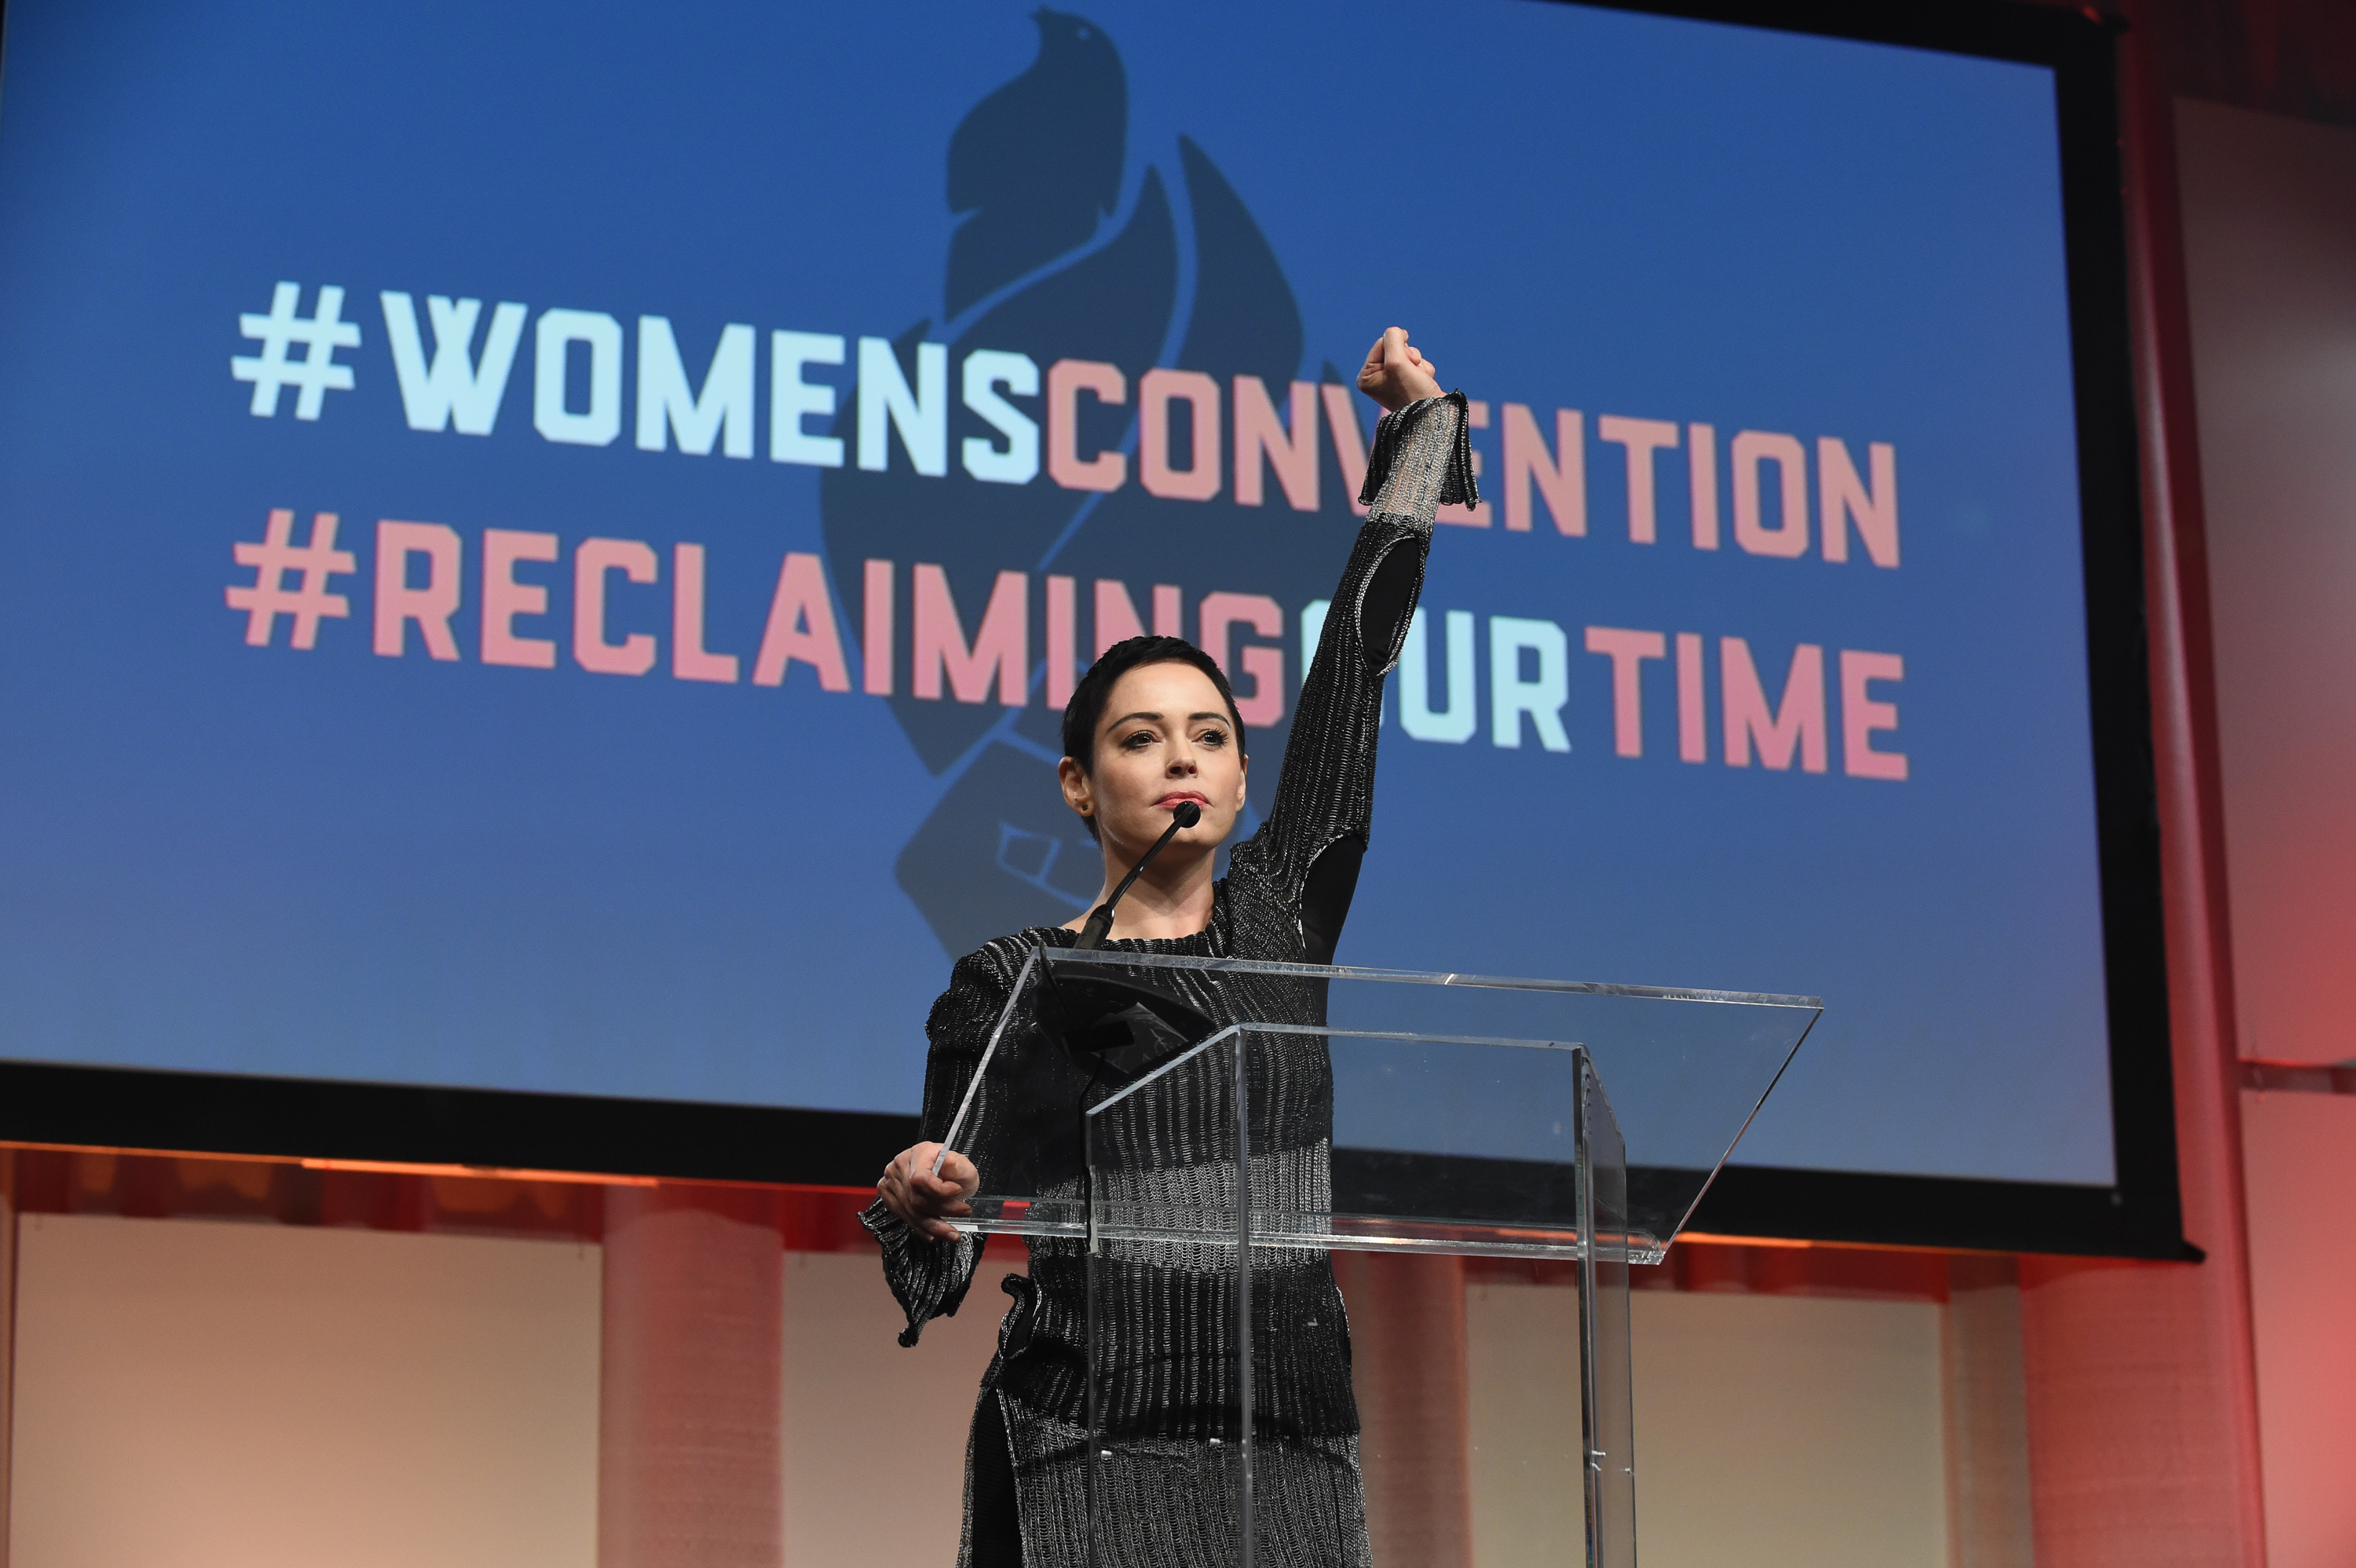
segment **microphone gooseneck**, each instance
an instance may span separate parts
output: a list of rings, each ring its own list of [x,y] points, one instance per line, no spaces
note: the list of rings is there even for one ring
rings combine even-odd
[[[1202,809],[1199,804],[1192,800],[1180,803],[1173,810],[1171,824],[1124,877],[1106,901],[1091,912],[1075,945],[1077,950],[1095,950],[1108,936],[1118,903],[1158,853],[1179,831],[1194,827],[1201,820]]]

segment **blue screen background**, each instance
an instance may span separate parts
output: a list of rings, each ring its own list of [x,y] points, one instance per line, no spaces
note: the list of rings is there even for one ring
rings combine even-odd
[[[999,826],[983,762],[1023,755],[1052,805],[1052,768],[995,705],[937,734],[899,704],[856,690],[860,516],[824,511],[858,475],[768,460],[770,331],[962,341],[990,302],[945,321],[945,153],[968,112],[1040,55],[1030,5],[850,7],[98,5],[22,0],[8,6],[0,142],[0,1057],[849,1109],[915,1109],[927,1006],[946,979],[962,870],[912,894],[903,859],[928,819]],[[1569,752],[1492,744],[1483,643],[1481,731],[1460,746],[1386,731],[1376,832],[1339,957],[1346,963],[1823,995],[1828,1011],[1740,1149],[1747,1164],[2099,1183],[2113,1175],[2068,329],[2052,78],[2028,65],[1516,0],[1462,5],[1088,5],[1126,73],[1124,172],[1090,254],[1134,229],[1154,181],[1171,202],[1175,304],[1137,328],[1178,367],[1217,251],[1180,139],[1198,146],[1248,213],[1290,288],[1307,381],[1398,322],[1472,398],[1584,412],[1588,534],[1440,527],[1423,598],[1428,612],[1549,619],[1569,633]],[[1299,610],[1339,572],[1351,533],[1329,451],[1323,510],[1212,508],[1158,499],[1087,515],[1085,567],[995,535],[972,479],[909,479],[926,513],[873,555],[949,563],[969,625],[997,569],[1053,571],[1183,584],[1188,613],[1211,590],[1272,594],[1296,688]],[[1657,544],[1630,542],[1622,453],[1595,432],[1609,412],[1716,427],[1796,433],[1813,458],[1818,435],[1896,449],[1903,564],[1765,557],[1690,548],[1685,449],[1660,455]],[[603,448],[552,443],[535,432],[530,325],[489,437],[407,426],[379,291],[436,293],[611,314],[630,339],[621,438]],[[1719,636],[1747,638],[1772,700],[1794,644],[1897,653],[1902,784],[1843,772],[1837,674],[1828,669],[1829,772],[1724,766],[1716,707]],[[662,635],[665,662],[641,679],[478,660],[479,535],[487,528],[559,535],[542,635],[568,651],[572,549],[591,535],[650,541],[663,582],[614,585],[612,615]],[[827,555],[855,690],[682,681],[669,673],[673,543],[708,549],[707,644],[752,658],[784,551]],[[637,316],[667,315],[695,378],[726,323],[754,324],[762,345],[755,459],[638,450],[630,431]],[[313,649],[251,646],[223,596],[271,507],[335,512],[359,566]],[[363,338],[316,421],[255,417],[228,363],[280,280],[340,286]],[[457,662],[370,650],[374,528],[385,518],[444,523],[466,540]],[[1709,762],[1680,763],[1668,662],[1645,665],[1644,755],[1614,755],[1610,664],[1580,645],[1587,624],[1702,633],[1710,651]],[[1063,880],[976,901],[1060,923],[1086,906],[1071,843]],[[1043,146],[1096,133],[1047,104]],[[1475,436],[1493,499],[1502,473],[1495,423]],[[1255,794],[1280,751],[1255,733]]]

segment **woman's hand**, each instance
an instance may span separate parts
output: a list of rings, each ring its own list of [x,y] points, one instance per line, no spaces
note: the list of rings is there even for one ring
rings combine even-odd
[[[936,1142],[924,1142],[905,1150],[889,1162],[876,1188],[886,1206],[916,1232],[934,1241],[954,1241],[959,1233],[943,1216],[967,1216],[972,1211],[965,1200],[979,1189],[977,1168],[965,1157],[951,1150],[942,1160],[937,1177],[932,1170],[943,1147]]]
[[[1408,343],[1406,329],[1394,326],[1387,329],[1371,349],[1357,378],[1357,387],[1387,411],[1396,411],[1414,401],[1443,394],[1434,366]]]

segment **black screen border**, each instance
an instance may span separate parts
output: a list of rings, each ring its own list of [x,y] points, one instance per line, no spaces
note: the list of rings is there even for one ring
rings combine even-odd
[[[1729,1166],[1696,1211],[1689,1232],[1724,1237],[2167,1259],[2198,1257],[2181,1235],[2149,670],[2115,31],[2084,13],[2022,3],[1891,5],[1860,0],[1580,0],[1590,6],[2018,61],[2051,69],[2055,81],[2076,413],[2115,1178],[2109,1187]],[[862,1188],[916,1134],[915,1116],[0,1061],[0,1143],[692,1180]]]

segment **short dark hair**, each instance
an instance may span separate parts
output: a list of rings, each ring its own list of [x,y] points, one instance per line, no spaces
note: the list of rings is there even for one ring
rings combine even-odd
[[[1144,635],[1123,640],[1108,649],[1082,677],[1065,709],[1062,729],[1064,753],[1077,763],[1084,773],[1092,774],[1095,734],[1117,681],[1129,671],[1157,663],[1174,662],[1194,667],[1208,677],[1226,705],[1234,727],[1235,741],[1239,755],[1248,755],[1243,725],[1230,682],[1216,662],[1206,652],[1180,637]],[[1093,837],[1097,830],[1093,819],[1084,818]]]

